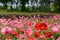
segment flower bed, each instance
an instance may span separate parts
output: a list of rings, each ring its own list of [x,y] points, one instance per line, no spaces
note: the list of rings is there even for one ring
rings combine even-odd
[[[28,17],[20,16],[18,18],[14,16],[12,16],[8,18],[7,19],[3,17],[1,18],[0,19],[0,40],[60,40],[60,15],[48,16],[50,17],[46,16],[39,16],[39,14],[36,18],[36,16],[31,17],[33,16]]]

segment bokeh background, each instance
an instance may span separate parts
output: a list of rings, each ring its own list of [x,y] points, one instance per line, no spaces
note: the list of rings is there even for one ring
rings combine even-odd
[[[16,10],[17,11],[40,11],[38,12],[43,11],[45,12],[45,11],[49,12],[50,11],[59,12],[60,10],[60,0],[0,0],[0,9],[3,10],[1,9],[14,11]]]
[[[45,12],[49,12],[50,13],[50,12],[53,12],[53,13],[59,13],[60,12],[60,3],[59,2],[60,2],[60,0],[0,0],[0,12],[2,14],[2,12],[19,12],[20,13],[20,12],[44,12],[45,13]],[[4,13],[3,13],[4,14]],[[6,13],[5,14],[6,14]],[[8,14],[8,13],[7,13]],[[13,14],[13,13],[12,14]],[[15,13],[16,14],[16,13]],[[22,13],[21,14],[22,14]]]

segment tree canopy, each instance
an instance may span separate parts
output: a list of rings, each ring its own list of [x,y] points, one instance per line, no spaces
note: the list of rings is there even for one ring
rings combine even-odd
[[[60,8],[60,0],[53,0],[55,1],[51,0],[0,0],[0,2],[4,4],[4,9],[7,9],[8,5],[6,4],[9,2],[11,2],[11,7],[13,10],[12,6],[15,2],[16,6],[16,10],[19,10],[17,9],[24,11],[29,11],[27,10],[32,11],[52,11],[49,9],[53,9],[55,12],[57,9],[59,12]],[[26,7],[27,4],[28,7]],[[52,5],[53,7],[50,6]],[[51,4],[52,2],[53,4]],[[56,8],[54,9],[52,8]]]

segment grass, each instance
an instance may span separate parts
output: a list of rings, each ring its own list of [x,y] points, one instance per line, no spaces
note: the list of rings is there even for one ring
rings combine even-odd
[[[39,15],[37,14],[46,15],[52,14],[55,15],[60,13],[55,13],[43,12],[0,12],[0,15]]]
[[[14,12],[16,11],[12,12],[8,12],[5,10],[0,10],[0,15],[39,15],[37,14],[43,15],[47,15],[52,14],[55,15],[60,13],[56,13],[46,12]]]

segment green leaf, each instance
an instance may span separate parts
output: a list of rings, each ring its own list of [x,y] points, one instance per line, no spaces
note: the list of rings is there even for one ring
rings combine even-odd
[[[13,37],[13,40],[17,40],[17,38],[15,37]]]
[[[46,40],[53,40],[50,38],[46,38]]]
[[[60,32],[59,32],[55,34],[55,38],[58,38],[60,36]]]

